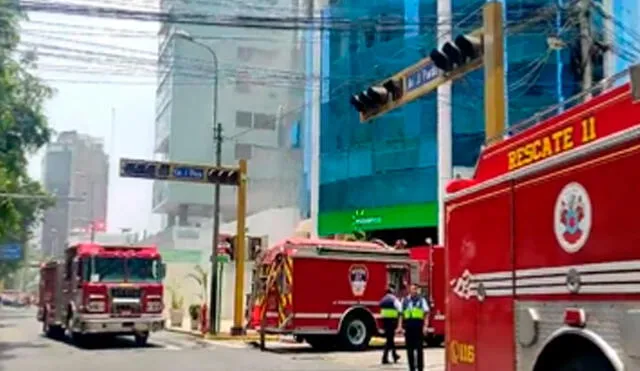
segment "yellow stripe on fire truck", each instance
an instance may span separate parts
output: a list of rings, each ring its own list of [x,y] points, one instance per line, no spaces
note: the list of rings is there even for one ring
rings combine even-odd
[[[523,269],[512,271],[489,272],[474,274],[466,269],[461,276],[450,281],[450,285],[454,294],[463,299],[477,299],[482,300],[487,297],[511,296],[515,291],[515,295],[556,295],[579,294],[623,294],[640,293],[640,264],[640,260],[624,261]]]
[[[287,283],[287,292],[286,297],[288,305],[292,305],[292,290],[291,292],[292,287],[293,265],[291,257],[288,256],[285,261],[285,271]]]

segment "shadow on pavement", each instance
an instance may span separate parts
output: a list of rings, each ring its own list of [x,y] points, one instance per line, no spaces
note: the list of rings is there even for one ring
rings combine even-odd
[[[102,350],[107,351],[112,350],[135,349],[146,349],[161,348],[161,346],[153,344],[149,344],[142,346],[137,345],[132,338],[124,336],[87,336],[79,341],[74,341],[68,336],[64,336],[64,337],[53,339],[62,343],[84,350]],[[44,338],[49,338],[44,335],[40,335]]]
[[[18,356],[13,352],[20,349],[35,349],[47,348],[49,346],[45,344],[37,344],[30,342],[14,342],[0,341],[0,370],[4,369],[3,365],[6,360],[12,359]]]
[[[317,354],[317,355],[333,353],[352,353],[353,351],[334,349],[315,349],[305,343],[295,344],[272,342],[266,344],[265,352],[278,354],[297,355],[295,354],[308,355]],[[381,351],[384,347],[375,345],[377,346],[371,346],[367,349],[359,352],[376,352]],[[259,349],[259,342],[249,342],[248,344],[257,349]],[[404,349],[404,346],[397,346],[397,349]]]

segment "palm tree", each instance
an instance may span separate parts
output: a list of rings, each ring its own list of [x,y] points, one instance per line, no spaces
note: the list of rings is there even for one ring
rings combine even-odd
[[[195,281],[201,289],[201,293],[198,296],[203,304],[206,304],[208,301],[207,297],[208,291],[208,273],[199,265],[194,266],[194,272],[188,274],[187,276]]]

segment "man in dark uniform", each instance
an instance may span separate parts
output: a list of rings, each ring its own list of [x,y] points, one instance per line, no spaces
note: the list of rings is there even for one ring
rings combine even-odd
[[[383,323],[384,332],[386,340],[384,347],[382,359],[382,364],[390,364],[388,357],[389,351],[391,351],[394,363],[397,363],[400,358],[396,351],[395,342],[395,334],[398,327],[398,321],[401,310],[401,304],[396,296],[392,287],[389,288],[379,303],[380,309],[380,313]]]
[[[399,330],[404,331],[407,354],[409,367],[409,371],[424,371],[424,356],[423,352],[425,320],[429,312],[429,307],[425,299],[418,295],[418,287],[413,283],[410,287],[410,294],[402,300],[402,314],[400,322]]]

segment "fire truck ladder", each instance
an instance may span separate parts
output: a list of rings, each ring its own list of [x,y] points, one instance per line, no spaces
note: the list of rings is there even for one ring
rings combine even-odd
[[[276,305],[278,318],[278,329],[282,329],[289,322],[291,315],[287,316],[286,311],[287,304],[290,304],[291,296],[288,289],[282,290],[283,273],[287,282],[287,286],[290,287],[291,277],[290,260],[283,254],[279,254],[276,258],[273,263],[269,265],[265,288],[262,297],[258,299],[262,303],[260,317],[261,321],[260,330],[260,349],[264,351],[268,310],[270,298],[277,297]]]

